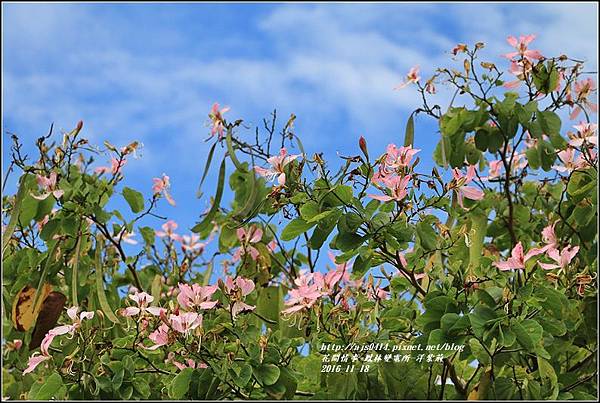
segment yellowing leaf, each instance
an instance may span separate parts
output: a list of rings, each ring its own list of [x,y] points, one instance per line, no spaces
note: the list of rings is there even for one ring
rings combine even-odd
[[[36,289],[28,285],[24,286],[15,298],[12,308],[12,318],[15,329],[22,331],[28,331],[32,326],[34,324],[43,302],[52,290],[52,286],[48,283],[44,283],[37,303],[34,308],[33,303],[34,297],[36,293]]]

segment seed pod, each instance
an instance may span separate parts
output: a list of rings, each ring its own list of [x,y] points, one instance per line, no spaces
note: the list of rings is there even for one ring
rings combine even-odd
[[[29,346],[29,350],[32,350],[40,346],[42,340],[50,329],[54,328],[61,314],[66,302],[66,296],[59,292],[51,292],[44,300],[39,313]]]

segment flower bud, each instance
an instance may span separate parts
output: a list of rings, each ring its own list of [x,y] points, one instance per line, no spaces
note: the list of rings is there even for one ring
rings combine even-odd
[[[359,140],[359,147],[367,159],[368,161],[369,157],[368,154],[367,145],[366,141],[362,135]]]

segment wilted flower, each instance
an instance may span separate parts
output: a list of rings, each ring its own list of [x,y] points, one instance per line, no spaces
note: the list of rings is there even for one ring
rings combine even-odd
[[[420,78],[419,73],[419,67],[418,65],[411,68],[405,78],[405,81],[394,88],[395,90],[403,88],[412,83],[416,83],[418,82]]]

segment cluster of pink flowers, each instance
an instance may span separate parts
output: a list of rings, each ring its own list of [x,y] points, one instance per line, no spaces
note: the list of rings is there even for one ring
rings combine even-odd
[[[281,186],[285,185],[286,181],[286,175],[284,169],[288,164],[301,156],[300,154],[292,155],[288,155],[286,147],[285,147],[280,150],[280,155],[269,157],[267,161],[271,166],[268,168],[264,168],[257,166],[254,167],[255,172],[259,175],[266,178],[269,181],[274,181],[276,178],[278,183]]]
[[[408,194],[407,188],[411,178],[409,171],[412,169],[411,164],[413,158],[421,149],[415,149],[409,146],[398,147],[393,144],[389,144],[379,166],[378,172],[373,175],[372,181],[383,185],[389,190],[389,195],[367,195],[372,198],[383,201],[389,201],[391,200],[402,201]]]
[[[185,235],[179,235],[174,232],[178,228],[178,224],[173,220],[169,220],[162,225],[162,230],[155,230],[155,234],[157,237],[164,238],[181,243],[181,248],[183,252],[189,252],[195,254],[202,254],[208,244],[204,242],[200,242],[200,238],[197,234]]]
[[[56,336],[68,334],[73,335],[81,326],[82,321],[85,319],[92,319],[94,316],[94,312],[90,312],[82,311],[78,316],[79,308],[75,306],[67,309],[67,314],[72,321],[72,324],[58,326],[48,331],[41,343],[40,347],[41,355],[37,353],[33,353],[29,360],[27,368],[23,372],[24,375],[33,371],[41,363],[51,358],[49,351],[49,347]]]
[[[551,263],[537,262],[542,269],[546,270],[550,270],[558,268],[566,268],[579,251],[579,247],[568,245],[560,251],[558,248],[559,244],[554,231],[556,222],[545,227],[542,233],[542,239],[546,246],[538,248],[532,248],[525,254],[521,241],[512,249],[510,257],[505,261],[493,262],[494,266],[503,271],[512,270],[521,270],[525,269],[525,263],[535,256],[544,254],[556,263]]]
[[[329,257],[334,263],[335,269],[329,271],[325,274],[318,272],[313,272],[303,271],[300,276],[296,278],[294,282],[295,286],[289,293],[289,298],[284,304],[289,307],[282,311],[283,314],[291,314],[303,310],[310,309],[321,297],[333,295],[342,282],[351,287],[360,287],[362,280],[353,281],[350,279],[348,262],[340,264],[335,263],[335,256],[329,251]],[[342,306],[347,306],[346,296],[341,293],[337,293],[337,302],[341,302]]]

